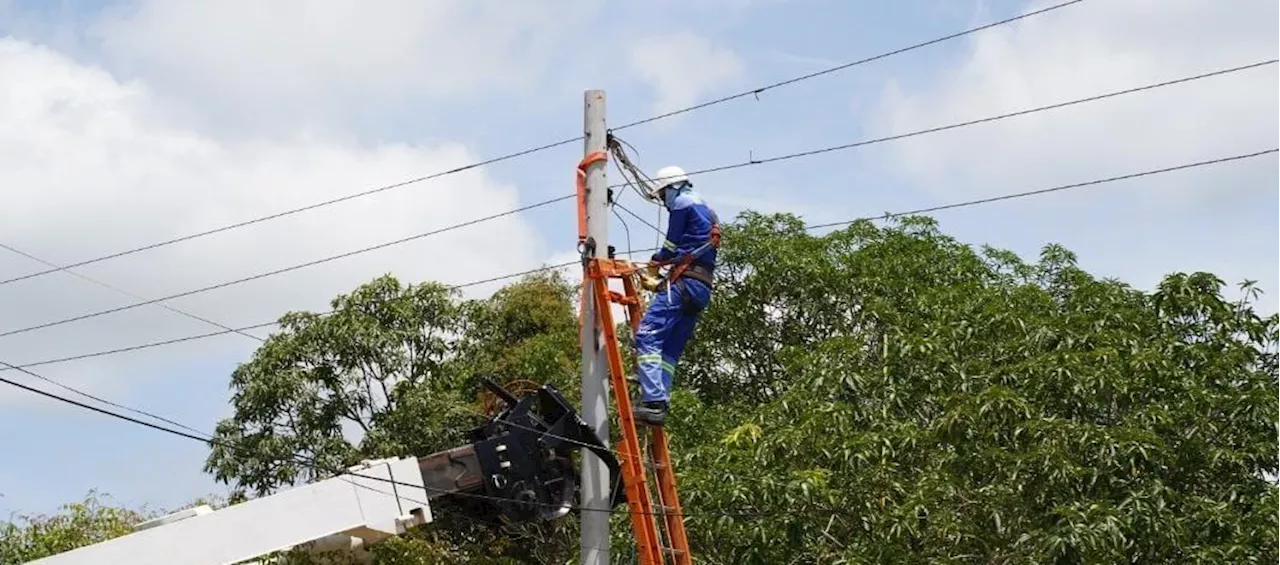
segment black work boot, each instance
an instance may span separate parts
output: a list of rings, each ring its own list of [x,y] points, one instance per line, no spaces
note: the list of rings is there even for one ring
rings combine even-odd
[[[633,410],[633,414],[636,419],[644,423],[655,426],[663,426],[668,408],[668,403],[665,401],[647,401],[636,406]]]

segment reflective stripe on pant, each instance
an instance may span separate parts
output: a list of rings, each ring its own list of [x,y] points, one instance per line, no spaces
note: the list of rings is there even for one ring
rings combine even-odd
[[[669,401],[673,375],[686,346],[693,335],[698,318],[710,300],[711,289],[702,282],[687,278],[683,278],[675,284],[656,293],[645,314],[636,335],[641,401]]]

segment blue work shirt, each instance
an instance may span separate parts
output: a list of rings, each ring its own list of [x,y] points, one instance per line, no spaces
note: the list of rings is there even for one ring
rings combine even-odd
[[[714,212],[689,184],[678,190],[673,188],[666,191],[665,203],[670,212],[669,217],[669,225],[663,247],[654,256],[654,260],[665,261],[686,254],[690,254],[710,241],[713,225],[718,221]],[[694,263],[714,268],[718,249],[710,246]]]

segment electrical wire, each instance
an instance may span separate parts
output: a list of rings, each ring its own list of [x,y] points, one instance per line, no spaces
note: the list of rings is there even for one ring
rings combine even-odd
[[[608,204],[614,215],[622,226],[624,230],[627,243],[627,251],[625,255],[631,260],[634,251],[631,238],[631,233],[629,225],[622,216],[618,213],[616,208],[621,206],[620,202],[625,196],[626,190],[616,192],[608,188],[609,200]],[[623,167],[623,163],[616,159],[612,159],[614,164],[622,178],[627,178],[626,172]],[[640,193],[640,189],[631,183],[627,183],[633,190],[643,198],[643,194]],[[611,139],[615,139],[622,143],[627,143],[611,135]]]
[[[192,432],[188,434],[95,407],[70,399],[42,391],[2,377],[0,381],[30,392],[68,403],[78,407],[154,429],[209,443],[217,443],[209,433],[157,414],[128,406],[94,395],[32,371],[28,367],[125,351],[218,335],[223,335],[234,330],[216,332],[117,350],[22,365],[16,365],[0,360],[0,371],[16,370],[71,392],[116,408],[158,420]],[[578,262],[572,261],[451,286],[448,289],[458,289],[570,266]],[[247,329],[265,327],[278,323],[270,322],[242,328]],[[391,494],[363,485],[351,483],[385,495]],[[406,498],[412,502],[427,505],[427,503]],[[334,312],[330,311],[320,315],[326,315]]]
[[[804,229],[811,230],[850,224],[860,221],[870,221],[972,206],[1005,200],[1014,199],[1152,175],[1255,157],[1276,152],[1276,148],[1261,151],[1128,174],[1089,181],[979,199],[959,202],[875,216],[867,216],[849,220],[809,225]],[[34,362],[20,365],[24,368],[59,363],[156,347],[222,335],[230,332],[221,331],[141,344],[122,348]],[[462,288],[570,266],[580,263],[577,260],[455,286],[450,288]],[[245,327],[239,329],[254,329],[274,325],[278,322],[268,322]],[[633,254],[657,251],[661,247],[656,246],[645,249],[633,250]],[[619,206],[625,212],[636,215],[625,207]],[[325,312],[320,315],[326,315],[332,312]]]
[[[190,433],[172,429],[84,403],[14,381],[0,375],[0,382],[19,388],[23,390],[78,407],[156,430],[203,442],[207,442],[209,438],[195,435],[205,433],[195,429]],[[0,364],[9,369],[16,370],[33,377],[49,382],[57,382],[34,372],[0,360]],[[121,406],[109,401],[102,402],[124,409],[141,413],[148,416],[187,429],[191,429],[186,426],[163,417]]]
[[[980,199],[972,200],[874,216],[869,216],[836,222],[806,225],[806,231],[855,223],[862,221],[882,220],[931,212],[971,206],[1006,200],[1015,199],[1130,179],[1252,158],[1279,152],[1280,148],[1273,148],[1254,152],[1218,158],[1088,181]],[[506,422],[509,426],[534,432],[542,433],[546,436],[585,448],[595,448],[596,446],[574,439],[539,430],[513,422]],[[615,449],[608,450],[621,457],[626,455]],[[636,215],[619,204],[616,206],[631,214]]]
[[[215,440],[211,434],[157,414],[123,405],[69,386],[30,370],[26,368],[36,364],[16,365],[0,360],[1,370],[16,370],[69,391],[117,408],[155,419],[188,430],[193,433],[186,433],[96,407],[44,391],[1,377],[0,381],[30,392],[68,403],[74,406],[121,419],[128,422],[209,444],[238,449],[235,445]],[[569,266],[578,263],[573,261],[493,278],[485,279],[448,287],[455,289]],[[549,434],[549,435],[580,446],[593,447],[588,444],[570,438]],[[392,494],[363,485],[356,485],[391,497]],[[509,422],[512,426],[533,431],[540,431],[529,427]],[[352,475],[377,480],[383,479],[352,473]],[[507,500],[495,497],[481,497],[500,502]],[[464,496],[472,493],[459,493],[441,490],[441,491]],[[427,503],[406,498],[407,500],[424,505]],[[326,469],[312,466],[313,470],[322,471]],[[415,486],[407,483],[398,483],[405,486]],[[266,326],[272,324],[261,324],[258,326]],[[316,464],[313,460],[308,463]]]
[[[160,415],[114,402],[28,370],[32,367],[102,356],[172,344],[231,333],[230,329],[229,331],[214,332],[104,351],[17,365],[1,362],[0,372],[14,370],[19,371],[59,387],[65,390],[108,405],[140,415],[153,418],[199,434],[209,435],[208,433],[191,427]],[[579,263],[572,261],[469,282],[446,287],[454,290],[561,268]],[[275,325],[279,323],[274,321],[245,327],[239,329],[253,329]],[[322,316],[333,314],[334,310],[318,314]]]
[[[744,162],[691,171],[687,175],[704,174],[811,156],[981,124],[1110,98],[1209,78],[1275,64],[1280,60],[1271,59],[1249,64],[1087,97],[1043,106],[890,136],[826,147],[762,159],[752,159]],[[252,276],[163,297],[38,325],[2,332],[0,338],[118,312],[146,305],[200,293],[271,276],[399,244],[429,236],[573,198],[576,194],[569,194],[513,210],[377,245]],[[628,184],[609,185],[610,189],[624,187]]]
[[[219,440],[197,431],[190,433],[149,422],[81,402],[46,391],[0,376],[0,383],[8,384],[28,392],[107,416],[209,445],[237,451],[252,452],[234,442]],[[294,454],[289,460],[302,464],[315,471],[329,473],[337,476],[346,475],[413,488],[420,488],[428,491],[507,504],[513,503],[510,499],[480,494],[447,490],[424,485],[417,485],[398,480],[361,474],[357,472],[323,466],[313,459],[300,454]],[[570,506],[571,510],[602,512],[613,514],[631,513],[629,510],[601,509]],[[41,379],[46,378],[34,372],[0,360],[1,365]],[[561,505],[529,501],[522,504],[560,509]],[[664,515],[654,511],[653,515]],[[716,512],[717,517],[725,514]],[[686,512],[683,516],[691,516]]]
[[[659,227],[648,221],[626,207],[619,204],[616,206],[621,209],[629,215],[643,223],[652,229],[660,235],[662,234],[662,231]]]
[[[639,151],[633,146],[610,131],[609,136],[610,149],[615,158],[613,160],[622,178],[626,179],[623,185],[630,187],[643,202],[652,200],[647,193],[651,191],[655,181],[633,163],[630,158],[622,148],[622,144],[628,146],[638,157]],[[661,244],[662,231],[619,203],[620,197],[613,204],[621,208],[629,214],[655,230],[655,247]],[[618,215],[620,221],[628,231],[629,239],[629,225]],[[659,225],[661,222],[661,206],[657,209]],[[609,187],[611,195],[613,188],[618,188],[620,184]],[[640,189],[642,185],[646,186],[644,190]]]
[[[976,33],[987,29],[1004,25],[1079,3],[1084,0],[1072,0],[1048,7],[937,38],[862,59],[830,67],[825,69],[738,93],[629,123],[611,129],[616,131],[694,111],[749,96],[757,96],[765,91],[796,83],[889,57]]]
[[[379,244],[246,277],[183,292],[59,320],[22,328],[0,332],[0,337],[5,337],[124,311],[147,305],[206,292],[273,276],[396,245],[454,230],[573,198],[574,193],[465,222],[450,225],[442,228]]]
[[[58,265],[4,243],[0,243],[0,247],[11,252],[49,266],[54,267],[66,273],[91,283],[130,297],[136,300],[148,300],[141,296],[110,284]],[[166,304],[157,304],[162,308],[181,315],[260,342],[265,341],[261,337],[248,333],[244,328],[233,328],[220,323],[177,308]]]
[[[1278,152],[1280,148],[1274,148],[1259,151],[1197,162],[1082,182],[1023,192],[929,207],[878,216],[869,216],[857,219],[811,225],[804,228],[810,230],[843,225],[864,221],[893,218],[990,203],[998,201],[1014,199],[1073,189],[1170,172],[1256,157]]]
[[[803,228],[808,231],[866,221],[882,220],[991,203],[1000,201],[1016,199],[1131,179],[1253,158],[1269,154],[1280,152],[1280,148],[1272,148],[1252,152],[1205,160],[1080,182],[990,197],[969,200],[897,212],[887,213],[875,216],[865,216],[847,220],[807,225]],[[624,211],[636,217],[634,212],[620,206]],[[637,252],[655,251],[659,248],[655,247]],[[657,228],[646,222],[651,227]]]
[[[937,211],[985,204],[993,202],[1027,197],[1177,171],[1257,157],[1278,152],[1280,147],[1258,151],[1115,176],[1099,179],[979,199],[971,200],[875,216],[866,216],[849,220],[807,225],[806,231],[849,224],[864,221],[873,221]],[[29,371],[28,367],[62,362],[169,344],[223,334],[227,331],[199,335],[108,351],[18,365],[0,362],[7,367],[0,370],[18,370],[69,390],[122,409],[133,411],[186,428],[181,424],[150,413],[140,411],[96,397]],[[562,268],[577,264],[576,260],[448,287],[456,289]],[[264,327],[276,323],[271,322],[248,327]],[[635,252],[650,252],[659,249],[655,247]],[[327,315],[333,312],[325,312],[320,315]]]
[[[227,331],[216,332],[198,333],[193,336],[180,337],[169,340],[149,342],[138,345],[114,348],[109,350],[91,352],[87,354],[75,355],[20,364],[18,368],[30,368],[36,366],[49,365],[97,357],[120,354],[131,351],[146,350],[153,347],[160,347],[225,335],[233,332]],[[577,265],[581,261],[568,261],[568,263],[544,266],[535,269],[523,270],[519,273],[506,274],[477,281],[460,284],[454,284],[449,290],[472,287],[518,277],[523,277],[527,274],[543,273],[573,265]],[[267,328],[280,323],[273,321],[239,327],[243,331],[250,329]],[[333,314],[334,310],[327,310],[317,314],[323,316]],[[11,369],[0,367],[0,373]]]
[[[559,141],[446,170],[420,177],[382,186],[361,192],[232,224],[134,248],[69,264],[59,268],[36,272],[0,281],[0,286],[53,273],[60,270],[84,266],[207,236],[299,213],[425,181],[463,172],[472,169],[546,150],[582,140],[583,136]]]
[[[913,215],[1033,196],[1165,173],[1263,156],[1268,154],[1280,152],[1280,147],[1264,150],[1195,162],[1081,182],[985,198],[885,214],[876,216],[868,216],[842,221],[807,225],[803,228],[807,231],[830,227],[846,225],[863,221],[883,220]],[[574,439],[547,433],[547,436],[584,447],[596,447]],[[537,432],[538,430],[513,423],[507,423],[511,426]],[[617,206],[635,217],[635,214],[619,204]],[[616,454],[623,455],[616,450],[611,450]]]
[[[21,367],[14,366],[0,360],[0,364],[4,365],[0,370],[19,370],[33,377],[68,391],[114,407],[171,424],[197,434],[208,435],[208,432],[196,429],[177,421],[147,411],[126,406],[70,386],[48,377],[28,371],[23,371]]]
[[[870,216],[859,219],[806,226],[806,229],[815,229],[867,220],[871,220],[986,203],[1004,199],[1017,198],[1057,191],[1158,174],[1244,159],[1280,152],[1280,147],[1250,153],[1208,160],[1074,184],[1012,194],[999,197],[987,198],[880,216]],[[0,376],[0,381],[33,393],[89,410],[150,428],[209,444],[218,445],[236,450],[244,449],[232,443],[220,442],[213,438],[204,438],[92,406],[20,383]],[[717,516],[762,517],[777,514],[781,512],[727,513],[721,512],[704,513],[684,513],[681,517],[702,516]],[[313,470],[344,474],[416,488],[425,487],[404,482],[313,466]],[[454,492],[426,487],[424,488],[454,495],[505,503],[511,502],[506,499],[473,493]],[[631,513],[629,509],[621,510],[578,507],[575,510],[615,513]],[[46,378],[27,369],[1,361],[4,366],[40,378]],[[540,269],[556,268],[571,265],[577,261]],[[787,513],[796,514],[796,509],[787,509]],[[547,503],[547,507],[558,507]]]
[[[61,268],[35,272],[0,281],[0,286],[49,274],[64,269],[88,265],[248,226],[430,180],[547,150],[583,140],[584,136],[580,135],[470,164],[328,200],[146,245],[69,264]],[[991,28],[1011,23],[1085,1],[1072,0],[1041,9],[876,55],[759,87],[750,90],[635,121],[613,128],[614,131],[629,128],[731,101],[748,96],[757,96],[763,92],[815,78],[896,55],[979,32]]]
[[[1275,64],[1280,60],[1270,59],[1253,63],[1190,76],[1077,99],[940,126],[917,130],[911,132],[793,153],[762,159],[751,159],[747,161],[686,172],[688,176],[717,172],[811,156],[898,140],[955,129],[1087,103],[1124,95],[1206,79]],[[617,188],[625,185],[616,183],[608,188]]]
[[[625,254],[628,258],[631,258],[633,254],[633,248],[631,242],[631,232],[629,226],[626,221],[617,211],[617,209],[611,206],[613,213],[623,227],[627,244],[627,250]]]
[[[141,344],[63,357],[49,359],[18,365],[18,367],[24,368],[35,367],[72,361],[105,356],[170,345],[235,333],[231,330],[224,330],[187,336],[160,341],[149,342]],[[248,326],[244,326],[233,329],[244,331],[263,328],[278,325],[279,321],[272,321]],[[0,371],[6,371],[11,369],[0,367]],[[320,315],[329,314],[325,312]]]

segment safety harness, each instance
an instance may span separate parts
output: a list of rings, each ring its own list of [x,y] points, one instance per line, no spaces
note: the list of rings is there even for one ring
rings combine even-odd
[[[713,285],[712,270],[706,266],[694,264],[694,261],[698,259],[711,249],[719,247],[721,236],[721,229],[718,217],[714,210],[709,210],[711,215],[712,223],[709,240],[688,254],[666,261],[658,262],[659,265],[673,265],[666,279],[666,284],[674,283],[684,276],[700,281],[709,286]]]

